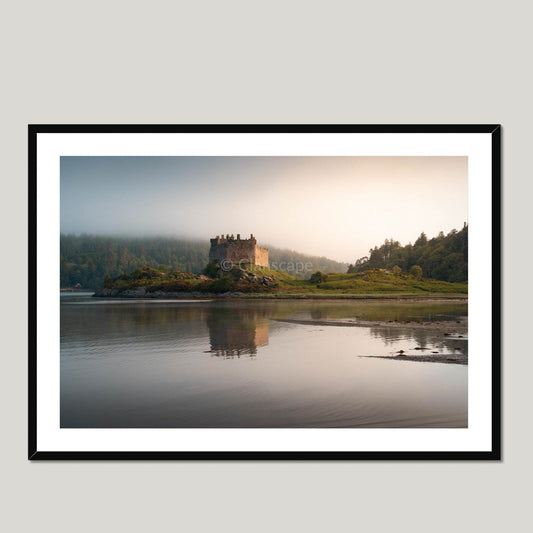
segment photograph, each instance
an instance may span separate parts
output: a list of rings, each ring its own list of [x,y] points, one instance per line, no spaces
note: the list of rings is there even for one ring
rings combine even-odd
[[[49,263],[59,291],[57,352],[47,368],[55,381],[55,431],[83,442],[120,434],[115,452],[127,451],[127,430],[167,434],[183,443],[179,449],[163,447],[159,451],[351,452],[423,451],[424,439],[409,448],[421,428],[437,438],[426,451],[480,451],[445,444],[446,438],[464,440],[472,421],[473,380],[491,384],[492,353],[476,349],[476,328],[472,333],[475,364],[483,353],[483,365],[469,368],[470,322],[479,320],[491,309],[490,295],[469,302],[469,280],[472,276],[469,230],[484,221],[469,196],[477,169],[469,155],[442,155],[446,150],[382,154],[367,148],[338,153],[336,135],[315,139],[326,149],[256,150],[259,139],[250,132],[251,145],[234,153],[244,140],[224,132],[201,139],[193,134],[172,138],[178,154],[155,155],[143,140],[121,154],[117,149],[71,152],[68,135],[53,162],[58,184],[39,184],[60,208],[50,226],[58,257]],[[404,430],[396,444],[383,447],[384,434],[375,429]],[[490,190],[493,184],[490,166],[484,186]],[[442,441],[432,429],[445,430]],[[388,143],[382,142],[379,151],[387,153]],[[43,136],[43,162],[48,147]],[[281,132],[279,146],[288,146]],[[493,134],[481,133],[491,144]],[[300,132],[292,140],[299,147]],[[490,280],[490,264],[483,263]],[[204,142],[202,151],[191,147]],[[149,141],[158,146],[158,135]]]

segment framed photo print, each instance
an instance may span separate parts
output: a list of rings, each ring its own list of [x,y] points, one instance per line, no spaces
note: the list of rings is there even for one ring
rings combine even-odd
[[[500,419],[500,125],[29,125],[29,459],[500,459],[501,426]]]

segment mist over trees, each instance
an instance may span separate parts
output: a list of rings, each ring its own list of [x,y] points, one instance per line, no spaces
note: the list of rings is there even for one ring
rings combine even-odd
[[[65,288],[72,288],[79,284],[81,288],[96,289],[102,286],[106,277],[113,278],[146,266],[151,268],[168,267],[174,270],[196,274],[200,273],[209,262],[209,242],[174,238],[154,237],[146,238],[113,237],[90,235],[78,235],[60,234],[60,287]],[[311,256],[289,250],[278,249],[274,247],[269,247],[269,258],[272,265],[302,279],[308,278],[313,271],[320,270],[326,272],[346,272],[347,264],[320,257]],[[312,264],[305,268],[306,263]]]
[[[408,272],[428,278],[451,282],[463,282],[468,280],[468,226],[466,225],[459,231],[454,229],[446,235],[441,231],[436,238],[428,239],[425,233],[421,233],[415,243],[403,246],[393,239],[386,239],[383,245],[369,250],[369,255],[358,259],[355,263],[348,266],[348,273],[353,273],[382,268],[396,272],[396,266],[404,272]],[[418,266],[421,270],[421,275],[418,268],[413,268]]]
[[[318,270],[327,273],[346,273],[348,264],[340,262],[321,256],[313,256],[305,254],[288,249],[280,249],[269,245],[269,261],[272,268],[285,271],[294,276],[304,279],[308,279],[312,273]]]

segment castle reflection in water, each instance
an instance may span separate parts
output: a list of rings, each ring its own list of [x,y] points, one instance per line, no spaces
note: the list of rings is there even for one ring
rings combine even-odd
[[[269,324],[268,317],[256,312],[235,314],[236,313],[212,313],[207,317],[206,322],[208,327],[211,347],[210,353],[216,357],[231,358],[245,356],[252,357],[256,355],[259,347],[268,345],[269,339]]]
[[[421,320],[426,318],[438,321],[467,315],[467,304],[451,302],[440,303],[416,302],[412,303],[340,301],[211,301],[179,302],[138,301],[127,305],[121,305],[115,301],[95,303],[86,297],[87,303],[82,305],[69,297],[62,306],[69,311],[61,313],[61,331],[97,331],[100,342],[107,342],[114,347],[118,338],[123,347],[128,342],[137,345],[155,337],[168,343],[174,343],[179,350],[187,349],[187,339],[201,339],[204,344],[198,351],[222,358],[255,357],[269,342],[269,336],[274,336],[283,328],[278,321],[269,323],[269,319],[281,319],[285,318],[322,321],[344,319],[391,321]],[[391,346],[401,338],[414,342],[413,346],[425,346],[432,343],[434,332],[430,330],[398,327],[390,328],[370,328],[371,336],[382,338],[385,346]],[[438,344],[454,353],[458,347],[467,355],[468,343],[445,337]]]

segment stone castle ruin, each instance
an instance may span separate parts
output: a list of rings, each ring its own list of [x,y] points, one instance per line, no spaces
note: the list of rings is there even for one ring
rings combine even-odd
[[[232,235],[227,234],[226,237],[217,235],[216,238],[210,240],[211,245],[209,255],[209,262],[217,261],[220,265],[231,263],[236,266],[240,264],[249,263],[268,268],[268,249],[257,246],[257,241],[253,235],[248,239],[241,239],[240,234],[236,238]]]

